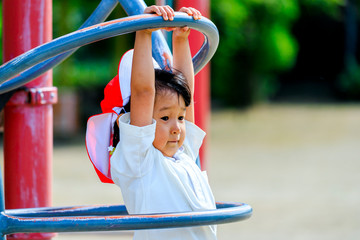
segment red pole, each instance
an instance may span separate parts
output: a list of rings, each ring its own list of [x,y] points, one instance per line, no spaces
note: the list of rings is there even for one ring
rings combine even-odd
[[[12,97],[5,107],[4,134],[5,203],[6,209],[26,208],[50,206],[51,202],[53,136],[52,125],[53,119],[52,104],[56,102],[57,98],[56,88],[52,87],[52,72],[49,71],[26,85],[26,89],[17,91]],[[3,0],[3,58],[5,62],[31,49],[52,39],[52,0]],[[50,239],[54,234],[44,233],[32,233],[30,234],[15,234],[7,237],[9,239]]]
[[[195,121],[197,125],[209,134],[208,130],[210,114],[210,65],[208,64],[195,76],[195,91],[194,95],[195,109]],[[209,0],[176,0],[176,5],[175,9],[177,10],[183,7],[193,7],[199,10],[202,14],[204,16],[208,18],[210,17],[210,9]],[[192,31],[189,37],[189,39],[192,55],[196,54],[196,53],[201,46],[203,42],[204,38],[202,34],[196,31]],[[207,141],[208,137],[206,137],[202,146],[200,150],[200,157],[201,165],[202,169],[206,169],[207,163]]]

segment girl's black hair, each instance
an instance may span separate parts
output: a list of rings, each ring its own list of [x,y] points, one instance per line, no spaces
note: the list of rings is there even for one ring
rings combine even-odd
[[[185,78],[181,72],[177,70],[173,69],[171,72],[166,70],[159,69],[155,69],[155,85],[156,93],[158,93],[165,90],[168,90],[176,93],[183,98],[185,102],[185,106],[188,107],[191,103],[191,91],[189,86]]]
[[[114,129],[113,138],[113,142],[112,146],[115,147],[118,143],[120,139],[119,132],[119,127],[117,123],[117,121],[115,121],[114,124],[113,131]],[[130,102],[131,96],[129,100],[129,102],[124,106],[124,110],[123,108],[120,113],[123,113],[130,112]]]
[[[160,69],[155,69],[155,89],[156,93],[163,91],[170,91],[176,93],[184,99],[185,105],[187,108],[191,103],[191,91],[189,86],[183,74],[179,71],[174,69],[171,71]],[[113,147],[117,147],[116,146],[120,140],[119,137],[119,128],[117,123],[115,120],[114,126],[113,143]],[[130,101],[124,106],[125,112],[130,112]]]
[[[117,123],[117,121],[115,121],[113,129],[114,130],[113,137],[113,141],[112,146],[115,147],[116,147],[118,143],[120,140],[119,131],[119,127]]]

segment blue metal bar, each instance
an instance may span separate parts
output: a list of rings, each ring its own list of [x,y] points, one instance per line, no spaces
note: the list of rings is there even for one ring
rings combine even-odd
[[[240,203],[217,203],[217,210],[198,212],[178,213],[174,214],[128,215],[125,205],[109,206],[88,206],[26,209],[4,210],[3,201],[0,205],[0,238],[5,239],[4,235],[15,233],[46,232],[102,231],[129,230],[182,227],[219,224],[232,222],[247,219],[252,215],[252,209],[249,205]],[[175,27],[188,26],[205,34],[205,40],[200,50],[193,58],[195,73],[199,72],[211,58],[215,52],[219,41],[217,29],[213,23],[205,18],[196,21],[185,14],[177,13],[173,22],[165,21],[160,17],[145,15],[120,19],[89,27],[85,27],[102,21],[106,18],[116,5],[116,0],[102,0],[98,7],[81,28],[85,28],[59,38],[31,50],[1,66],[0,71],[0,93],[4,93],[28,82],[62,61],[73,53],[79,47],[96,41],[139,30],[150,28]],[[171,66],[171,53],[162,34],[158,31],[153,33],[153,56],[162,67]],[[146,6],[142,0],[133,1],[119,0],[129,15],[140,15]]]
[[[123,205],[109,205],[93,206],[81,206],[59,207],[48,207],[36,208],[16,209],[6,210],[5,213],[7,215],[19,217],[53,217],[76,216],[105,216],[124,215],[128,214],[126,207]]]
[[[170,31],[161,30],[162,35],[163,35],[170,50],[171,52],[172,50],[172,32]],[[155,1],[156,5],[167,5],[171,7],[172,8],[174,8],[173,0],[159,0]]]
[[[129,16],[134,15],[138,15],[143,14],[144,11],[147,6],[144,1],[140,0],[135,0],[131,1],[127,0],[118,0],[124,10]]]
[[[1,214],[0,219],[0,230],[3,235],[21,232],[25,233],[34,232],[47,232],[102,231],[136,230],[147,229],[181,227],[221,224],[244,220],[250,217],[252,213],[252,209],[249,205],[241,203],[217,203],[217,209],[208,211],[183,213],[165,214],[139,215],[131,215],[101,216],[82,216],[60,217],[21,217],[9,215],[6,213]]]
[[[0,87],[0,93],[12,90],[3,85],[11,84],[15,87],[21,86],[25,82],[15,82],[12,80],[5,83],[4,82],[25,70],[47,59],[69,50],[97,41],[111,37],[139,30],[151,28],[177,27],[186,25],[205,34],[205,40],[203,45],[197,54],[193,58],[195,74],[202,69],[211,58],[215,52],[219,41],[218,32],[216,27],[211,21],[204,17],[199,20],[195,20],[186,14],[182,13],[176,13],[173,21],[164,21],[162,17],[146,14],[114,20],[82,29],[58,38],[32,49],[27,52],[4,64],[0,68],[0,83],[3,83]]]
[[[11,82],[7,82],[1,85],[1,93],[9,91],[18,87],[26,83],[39,76],[50,69],[54,67],[62,62],[74,53],[78,48],[76,48],[62,54],[47,60],[34,66],[23,72],[19,75],[13,78]],[[94,11],[88,19],[84,23],[79,29],[80,29],[96,24],[103,22],[110,14],[116,6],[118,4],[117,0],[102,0]]]
[[[5,210],[4,197],[4,188],[2,174],[0,174],[0,212],[3,212]],[[0,171],[1,173],[1,168]]]
[[[4,188],[2,174],[0,174],[0,213],[3,213],[5,209],[4,198]],[[3,233],[1,231],[0,238],[1,240],[5,240],[6,239]],[[0,221],[0,225],[6,224],[5,223],[4,221]],[[1,216],[0,219],[1,220],[2,220]],[[1,168],[0,171],[1,173]]]
[[[73,50],[63,53],[60,55],[47,60],[32,67],[21,73],[13,79],[15,81],[6,82],[1,85],[1,89],[0,94],[14,89],[26,83],[39,76],[45,72],[59,64],[73,54],[78,48],[73,49]],[[171,59],[171,52],[165,40],[160,31],[155,31],[152,38],[153,44],[153,56],[155,60],[159,63],[160,67],[164,68],[169,65],[169,61],[163,56],[166,56]],[[113,10],[117,4],[117,0],[102,0],[98,6],[92,14],[86,21],[79,29],[103,22]],[[123,0],[119,0],[128,15],[133,15],[142,14],[146,6],[146,5],[142,0],[132,1]],[[17,83],[21,83],[20,85]]]
[[[172,66],[171,61],[172,63],[172,54],[168,45],[165,38],[160,30],[153,32],[152,37],[152,55],[153,57],[157,62],[161,68],[171,67]],[[146,7],[146,4],[141,0],[136,0],[132,1],[126,0],[119,0],[119,1],[126,13],[130,16],[143,14],[144,11]]]

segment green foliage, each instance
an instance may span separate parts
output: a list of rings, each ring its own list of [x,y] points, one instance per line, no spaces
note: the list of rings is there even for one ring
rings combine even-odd
[[[70,60],[70,64],[65,63],[64,67],[58,67],[54,68],[54,85],[59,86],[72,86],[87,87],[101,85],[106,84],[112,77],[116,75],[116,69],[110,69],[110,64],[106,61],[88,61],[80,62],[75,59],[74,60]]]
[[[129,34],[120,36],[101,41],[82,47],[67,60],[54,69],[54,86],[91,87],[104,86],[115,76],[119,61],[124,52],[131,48],[133,40],[133,34]],[[76,30],[82,25],[95,9],[100,1],[76,0],[71,1],[53,1],[53,13],[54,38],[70,33]],[[127,16],[123,9],[118,5],[113,11],[107,20],[123,17]]]
[[[356,54],[358,45],[358,41],[356,41],[358,37],[357,31],[358,27],[359,17],[357,10],[360,6],[360,2],[356,0],[348,0],[346,3],[344,12],[345,12],[344,20],[345,30],[345,55],[344,68],[341,74],[339,75],[337,83],[339,87],[340,92],[344,98],[351,100],[360,100],[360,67]]]
[[[341,18],[341,9],[338,7],[346,5],[345,4],[345,0],[300,0],[299,2],[304,6],[305,6],[307,10],[314,12],[323,13],[323,14],[331,16],[338,19]]]
[[[296,40],[291,33],[292,27],[300,15],[302,11],[318,14],[325,14],[333,18],[339,19],[343,17],[344,0],[222,0],[220,1],[211,1],[211,18],[217,26],[220,34],[220,45],[212,61],[212,96],[227,105],[240,106],[248,106],[257,101],[265,100],[272,96],[277,90],[278,86],[277,75],[289,70],[294,66],[298,50],[298,46]],[[84,87],[103,86],[115,75],[119,60],[122,54],[133,46],[134,37],[133,33],[109,39],[80,48],[76,53],[63,63],[54,69],[54,86],[79,86]],[[55,38],[76,30],[90,15],[100,1],[76,0],[71,1],[53,1],[53,34]],[[344,93],[355,94],[354,91],[360,92],[359,79],[359,64],[354,64],[347,68],[340,77],[339,85]],[[114,10],[109,19],[127,16],[119,5]],[[359,10],[360,4],[359,0],[352,0]],[[144,1],[149,5],[154,4],[154,0]],[[0,30],[3,24],[0,17]],[[2,4],[0,0],[0,8]]]
[[[212,19],[218,27],[220,35],[220,44],[218,50],[213,59],[212,88],[212,93],[215,98],[222,99],[227,104],[241,106],[247,106],[257,101],[266,99],[274,93],[277,85],[276,80],[276,74],[290,68],[294,65],[297,52],[297,44],[290,31],[292,24],[297,18],[299,14],[299,8],[296,1],[286,0],[270,0],[266,1],[254,0],[223,0],[223,1],[212,1]]]
[[[360,98],[360,65],[355,61],[351,61],[353,62],[349,63],[345,70],[340,74],[338,84],[339,84],[339,88],[342,93],[345,97],[346,99],[350,99],[355,100],[355,99],[359,100]]]

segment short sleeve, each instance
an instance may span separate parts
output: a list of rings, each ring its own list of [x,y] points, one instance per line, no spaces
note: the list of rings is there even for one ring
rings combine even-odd
[[[206,133],[192,122],[186,121],[186,136],[185,140],[183,144],[184,150],[191,158],[195,160],[198,156],[199,152],[199,150],[203,142]]]
[[[152,144],[155,137],[155,133],[156,123],[154,119],[152,124],[142,127],[135,126],[130,124],[130,113],[127,113],[119,118],[119,122],[120,140],[111,158],[111,166],[112,178],[115,183],[116,177],[118,174],[130,177],[140,177],[144,175],[151,168],[153,164],[153,158],[149,156],[154,149]]]

